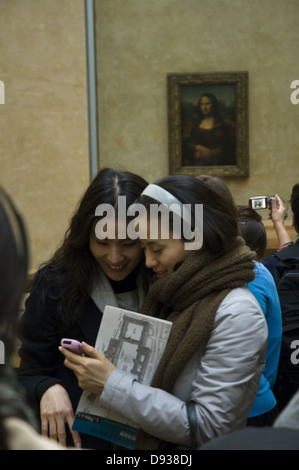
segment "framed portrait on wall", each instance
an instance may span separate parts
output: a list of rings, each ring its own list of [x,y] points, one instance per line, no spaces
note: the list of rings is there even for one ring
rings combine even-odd
[[[214,176],[235,176],[244,177],[249,176],[248,121],[248,72],[222,72],[218,73],[194,74],[167,74],[168,100],[169,158],[169,173],[193,175],[206,174]]]

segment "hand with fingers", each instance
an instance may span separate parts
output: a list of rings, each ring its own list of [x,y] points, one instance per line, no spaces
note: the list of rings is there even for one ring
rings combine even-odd
[[[71,430],[74,418],[74,412],[67,392],[62,385],[56,384],[52,386],[44,393],[40,402],[41,430],[43,436],[48,436],[53,439],[58,441],[61,445],[66,446],[66,425],[68,426],[72,435],[75,448],[81,448],[81,439],[79,433]]]
[[[269,216],[268,218],[272,220],[277,236],[278,242],[278,246],[280,247],[285,244],[289,243],[291,240],[289,235],[286,229],[284,224],[286,216],[286,211],[283,202],[280,197],[276,194],[271,200],[271,206]]]
[[[82,348],[85,355],[78,355],[65,348],[61,347],[58,348],[65,357],[65,361],[64,362],[65,366],[72,370],[75,374],[78,380],[78,385],[83,389],[95,394],[101,394],[105,384],[109,376],[115,368],[115,365],[110,362],[104,355],[100,353],[93,347],[83,342],[82,344]]]

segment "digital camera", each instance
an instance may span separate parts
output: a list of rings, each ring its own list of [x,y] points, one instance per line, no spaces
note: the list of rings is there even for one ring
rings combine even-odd
[[[267,196],[261,196],[257,197],[253,197],[249,198],[249,207],[255,210],[266,209],[271,209],[271,202],[274,197],[275,199],[275,196],[272,196],[268,198]]]

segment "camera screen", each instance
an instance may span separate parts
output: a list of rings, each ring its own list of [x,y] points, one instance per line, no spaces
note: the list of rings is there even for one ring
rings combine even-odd
[[[249,199],[249,206],[253,209],[257,210],[262,209],[266,209],[267,207],[267,197],[265,196],[261,197],[254,197]]]

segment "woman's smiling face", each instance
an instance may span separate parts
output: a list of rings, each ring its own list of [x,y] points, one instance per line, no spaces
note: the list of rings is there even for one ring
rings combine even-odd
[[[139,240],[132,240],[128,238],[120,239],[117,238],[113,239],[105,239],[101,240],[97,238],[93,227],[91,231],[89,243],[90,249],[91,252],[96,261],[108,278],[115,281],[120,281],[125,279],[137,266],[143,257],[142,249]],[[115,233],[118,234],[118,226],[116,221],[115,228]]]
[[[159,279],[168,275],[174,272],[175,266],[186,258],[191,252],[184,249],[184,244],[182,240],[173,238],[170,232],[170,239],[142,239],[141,244],[144,250],[145,258],[145,263],[148,268],[153,270],[157,277]]]
[[[154,229],[152,233],[153,228],[151,225],[153,222],[149,216],[145,217],[141,217],[138,222],[138,227],[139,239],[145,255],[145,264],[147,268],[152,269],[158,279],[159,279],[173,273],[177,265],[186,259],[186,258],[193,250],[185,250],[185,241],[177,230],[174,233],[169,226],[169,220],[161,219],[158,219],[156,228],[156,220],[154,223]]]

